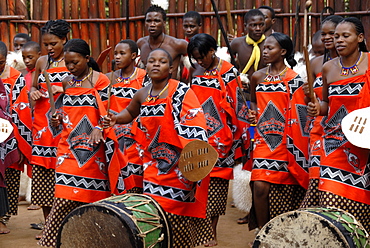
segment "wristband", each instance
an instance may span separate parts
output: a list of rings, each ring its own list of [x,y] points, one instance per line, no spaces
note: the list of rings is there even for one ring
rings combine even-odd
[[[103,132],[103,128],[99,126],[95,126],[94,128],[100,130],[102,132]]]

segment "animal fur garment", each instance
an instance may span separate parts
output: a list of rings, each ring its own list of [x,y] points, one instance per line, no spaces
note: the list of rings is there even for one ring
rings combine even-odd
[[[242,170],[242,164],[237,164],[234,168],[233,170],[234,176],[232,187],[232,193],[233,201],[235,205],[236,208],[242,211],[249,213],[250,210],[252,206],[252,193],[250,185],[250,181],[251,173],[250,171]]]

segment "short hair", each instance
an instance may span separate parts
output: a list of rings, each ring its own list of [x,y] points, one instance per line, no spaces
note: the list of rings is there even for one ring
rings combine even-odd
[[[145,18],[146,18],[148,13],[155,12],[161,13],[163,20],[166,21],[166,13],[164,9],[158,5],[151,5],[147,10],[145,13]]]
[[[194,11],[189,11],[184,15],[183,19],[187,18],[191,18],[195,19],[197,24],[200,25],[202,24],[202,18],[200,14],[198,13],[200,12]]]
[[[129,45],[131,52],[134,53],[138,54],[138,46],[136,42],[130,39],[124,39],[126,40],[122,40],[117,44],[125,44]]]
[[[29,41],[24,44],[22,49],[24,50],[27,49],[31,49],[37,51],[35,52],[40,52],[41,50],[39,43],[33,41]]]
[[[211,35],[204,33],[201,33],[197,34],[191,38],[187,48],[187,51],[191,65],[194,67],[194,66],[191,59],[193,51],[197,49],[199,53],[202,57],[206,56],[211,49],[212,47],[216,52],[217,48],[217,41]]]
[[[264,5],[262,6],[261,6],[257,9],[266,9],[270,11],[271,13],[271,18],[274,19],[275,17],[275,13],[274,9],[269,6]]]
[[[31,40],[30,36],[28,34],[24,33],[18,33],[14,36],[13,40],[16,38],[22,38],[26,40],[27,42]]]
[[[47,34],[51,34],[56,36],[62,39],[65,38],[68,40],[67,34],[69,33],[70,29],[70,25],[64,20],[60,20],[62,19],[58,20],[49,20],[41,29],[41,33],[42,35]]]
[[[153,50],[148,54],[148,57],[151,56],[149,55],[155,51],[161,51],[165,52],[169,60],[169,63],[171,67],[173,64],[173,59],[169,52],[162,48],[157,48]]]
[[[284,49],[287,51],[284,57],[289,65],[290,65],[292,69],[297,63],[295,59],[294,58],[294,54],[293,43],[291,39],[288,35],[281,33],[277,32],[273,32],[269,37],[272,37],[276,39],[282,49]]]
[[[90,56],[90,48],[86,41],[85,41],[81,39],[71,39],[65,44],[63,49],[65,53],[66,52],[73,52],[78,53],[82,56],[84,57],[86,56]],[[88,66],[92,68],[93,70],[101,72],[100,71],[100,69],[98,65],[95,60],[91,57],[89,59]]]
[[[312,43],[316,42],[317,40],[321,40],[321,30],[319,30],[313,35],[312,39]]]
[[[0,41],[0,55],[4,56],[6,59],[8,51],[6,44],[4,42]]]
[[[252,17],[257,16],[261,16],[264,20],[265,18],[264,14],[259,10],[257,9],[252,9],[246,13],[244,17],[244,22],[247,23]]]

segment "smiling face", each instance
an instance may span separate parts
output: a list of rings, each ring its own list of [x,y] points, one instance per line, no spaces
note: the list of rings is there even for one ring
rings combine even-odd
[[[250,17],[247,24],[243,24],[245,25],[245,32],[248,33],[249,37],[253,39],[254,41],[258,41],[264,33],[265,29],[265,21],[263,16],[257,15],[255,16]]]
[[[45,47],[50,57],[54,59],[54,60],[58,60],[62,58],[63,56],[63,47],[66,42],[66,38],[64,38],[62,39],[55,35],[46,33],[47,34],[42,35],[42,43]]]
[[[83,78],[88,73],[89,69],[88,64],[89,60],[89,56],[85,57],[78,53],[74,52],[66,52],[64,53],[65,63],[67,68],[71,73],[73,75],[78,79]]]
[[[185,35],[189,40],[195,35],[199,33],[199,30],[201,26],[197,24],[197,22],[195,18],[189,17],[183,19],[183,27],[185,34]]]
[[[336,26],[335,23],[334,23],[330,21],[327,21],[323,23],[321,29],[321,40],[324,45],[326,49],[330,50],[335,48],[334,43],[334,35]]]
[[[152,36],[156,37],[162,34],[164,29],[165,23],[165,22],[161,13],[159,12],[148,12],[145,19],[145,27],[146,27],[148,31],[150,36]]]
[[[335,47],[337,51],[340,56],[348,56],[356,52],[359,48],[359,43],[363,41],[364,39],[364,35],[362,34],[357,34],[355,28],[354,24],[348,22],[344,22],[338,24],[335,30],[334,39]]]
[[[284,55],[286,54],[286,50],[281,48],[278,42],[274,37],[270,36],[265,40],[263,51],[263,57],[264,63],[274,63],[284,59]]]
[[[146,66],[146,70],[149,77],[155,82],[159,81],[166,80],[168,79],[173,70],[173,66],[171,65],[170,64],[170,60],[169,56],[165,51],[159,50],[154,50],[149,54]]]
[[[24,49],[22,49],[22,54],[23,60],[27,68],[30,70],[34,69],[36,64],[37,59],[40,57],[41,53],[37,51],[31,47]]]
[[[132,64],[136,57],[137,56],[136,53],[132,53],[130,48],[129,44],[124,43],[120,43],[116,45],[114,52],[114,56],[117,69],[121,69],[126,68]]]

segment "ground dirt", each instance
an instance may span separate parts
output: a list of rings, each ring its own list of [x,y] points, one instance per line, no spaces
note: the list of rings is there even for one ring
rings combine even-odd
[[[19,212],[17,216],[12,216],[8,225],[11,230],[10,234],[0,234],[0,248],[31,248],[42,247],[37,245],[37,242],[34,237],[41,231],[30,228],[30,223],[39,223],[42,219],[42,210],[27,210],[28,202],[21,202],[19,206]],[[229,198],[227,208],[226,215],[221,217],[218,226],[218,248],[239,248],[250,247],[249,244],[254,241],[255,231],[248,231],[248,226],[244,224],[244,225],[237,224],[237,219],[244,216],[246,214],[231,206],[231,198],[229,193]],[[202,245],[196,248],[204,247]]]

